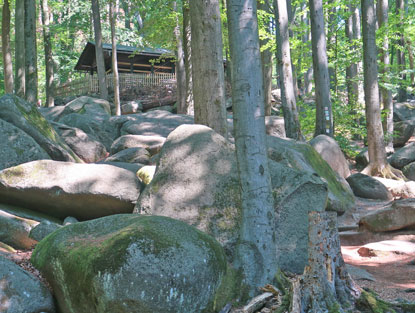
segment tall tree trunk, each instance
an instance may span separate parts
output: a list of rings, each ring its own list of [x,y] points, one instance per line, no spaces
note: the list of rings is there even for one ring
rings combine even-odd
[[[173,4],[176,15],[176,25],[174,31],[176,42],[177,47],[176,54],[176,71],[177,93],[177,113],[186,114],[186,74],[185,69],[184,58],[183,39],[179,21],[177,4],[174,0]]]
[[[389,50],[388,33],[387,34],[388,26],[388,0],[378,0],[376,7],[377,13],[378,27],[384,29],[385,31],[383,38],[383,44],[381,48],[380,57],[382,65],[380,71],[383,77],[384,83],[389,83],[387,76],[390,70]],[[384,126],[386,141],[386,146],[388,150],[393,151],[393,108],[392,95],[391,91],[384,87],[381,87],[382,102],[383,106],[383,110],[386,115]]]
[[[242,212],[241,238],[238,250],[246,284],[251,287],[251,294],[257,292],[257,288],[273,280],[277,269],[276,259],[276,241],[274,235],[275,215],[267,155],[263,100],[264,102],[256,10],[256,0],[247,0],[243,2],[236,0],[228,0],[227,9],[230,49],[232,61],[232,94],[234,106],[234,120],[236,153],[241,190]]]
[[[18,97],[25,98],[25,27],[24,29],[25,17],[24,11],[25,5],[25,0],[16,0],[15,17],[15,82],[15,92]]]
[[[36,30],[36,2],[32,0],[25,0],[25,8],[24,12],[25,20],[24,26],[25,32],[25,72],[26,90],[25,95],[27,101],[33,104],[37,104],[38,98],[38,82],[37,59]]]
[[[296,105],[296,101],[294,83],[292,74],[291,57],[289,41],[288,22],[288,16],[286,4],[286,0],[275,0],[274,5],[276,20],[278,24],[276,35],[277,41],[277,61],[280,85],[281,89],[281,97],[284,116],[285,128],[287,137],[299,140],[302,138]]]
[[[356,41],[360,41],[362,37],[361,34],[361,22],[360,11],[358,7],[354,7],[353,12],[352,18],[353,24],[353,32],[354,40]],[[356,97],[358,99],[358,103],[359,103],[363,104],[364,102],[363,79],[359,79],[363,71],[363,67],[362,62],[360,59],[357,63],[357,75],[358,81],[357,79],[358,87],[358,93]]]
[[[348,102],[351,112],[355,111],[358,101],[359,92],[358,75],[358,64],[355,62],[351,62],[346,69],[346,82],[347,86]],[[346,36],[350,45],[351,53],[352,57],[358,52],[356,48],[355,39],[355,35],[353,27],[353,16],[355,8],[350,5],[348,7],[349,12],[350,16],[346,19],[345,30]]]
[[[108,99],[108,91],[106,81],[106,75],[104,57],[102,45],[103,44],[102,39],[101,24],[99,4],[99,0],[91,0],[92,13],[93,17],[94,30],[95,40],[95,48],[97,68],[99,86],[100,96],[103,99]]]
[[[414,63],[414,59],[413,52],[410,39],[406,38],[406,45],[408,52],[408,57],[410,65],[411,72],[410,76],[411,80],[411,86],[414,87],[415,87],[415,76],[414,69],[415,71]]]
[[[227,137],[227,127],[225,103],[225,90],[223,60],[222,45],[222,37],[220,13],[218,0],[205,1],[201,0],[192,0],[189,2],[190,6],[192,61],[193,87],[195,118],[195,123],[207,125],[223,136]]]
[[[186,88],[185,86],[186,94],[186,105],[185,103],[186,110],[185,114],[194,115],[193,89],[192,67],[191,38],[191,30],[189,10],[189,5],[188,1],[183,1],[183,38],[184,58],[186,81]]]
[[[309,0],[311,24],[312,46],[313,66],[315,89],[316,115],[315,137],[320,134],[325,134],[329,136],[333,136],[334,131],[333,127],[332,108],[330,96],[328,65],[326,46],[326,42],[323,11],[322,0]]]
[[[337,9],[335,5],[333,5],[333,0],[329,0],[329,4],[331,7],[328,12],[328,36],[327,34],[328,40],[327,39],[328,45],[327,49],[332,52],[332,57],[328,61],[330,66],[328,67],[329,72],[330,88],[332,92],[337,93],[337,75],[336,68],[334,64],[337,60],[337,29],[338,25],[337,20]]]
[[[263,76],[264,90],[265,115],[270,117],[271,113],[272,103],[271,104],[272,94],[272,53],[270,48],[262,50],[264,46],[268,43],[268,40],[262,39],[260,40],[261,54],[261,60]],[[258,9],[260,10],[267,11],[267,6],[264,2],[258,1]],[[269,30],[268,24],[266,25],[267,32]],[[269,20],[268,23],[269,25]]]
[[[375,35],[376,29],[376,14],[374,6],[374,0],[362,0],[361,4],[362,8],[363,42],[364,81],[364,89],[366,109],[367,137],[368,144],[369,162],[368,166],[362,172],[369,175],[389,177],[390,178],[395,177],[400,174],[394,170],[387,164],[383,130],[381,120],[379,96],[376,39]]]
[[[41,8],[41,13],[43,28],[44,45],[45,57],[45,70],[46,82],[45,86],[46,90],[46,107],[54,107],[54,63],[52,55],[52,51],[51,38],[49,26],[50,22],[50,15],[48,3],[48,0],[40,0]]]
[[[397,51],[397,60],[398,68],[400,72],[404,71],[406,69],[405,56],[405,49],[404,26],[404,17],[405,15],[404,0],[396,0],[396,14],[398,18],[399,22],[399,36],[398,43],[399,47]],[[400,84],[398,92],[398,102],[403,102],[407,100],[406,81],[406,74],[401,72],[400,77],[401,77]]]
[[[111,31],[112,53],[112,67],[113,75],[114,95],[115,115],[120,117],[121,113],[120,95],[118,67],[117,54],[116,28],[115,28],[117,21],[117,14],[114,6],[115,6],[114,0],[111,0],[109,4],[110,11],[109,9]]]
[[[4,80],[5,93],[13,93],[14,90],[13,73],[12,59],[10,43],[10,13],[9,0],[4,0],[3,8],[2,13],[2,50],[3,58]]]
[[[307,95],[311,93],[312,91],[312,84],[313,70],[311,66],[304,74],[304,87],[303,94]],[[307,29],[305,33],[302,37],[302,42],[304,43],[308,43],[307,45],[308,49],[305,49],[303,57],[303,59],[305,59],[309,57],[311,48],[309,41],[310,37],[310,32],[307,26]],[[303,17],[304,23],[308,26],[310,22],[310,20],[307,13],[304,13]]]

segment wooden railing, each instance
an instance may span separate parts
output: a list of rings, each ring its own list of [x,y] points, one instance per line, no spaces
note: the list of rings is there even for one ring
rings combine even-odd
[[[120,91],[122,92],[142,86],[161,86],[172,83],[175,83],[175,73],[154,73],[150,74],[144,73],[120,73],[119,76]],[[90,75],[80,78],[64,84],[56,88],[55,95],[57,97],[79,96],[84,95],[97,94],[99,90],[98,78],[97,75]],[[113,88],[113,74],[111,73],[106,75],[107,86],[111,91]]]

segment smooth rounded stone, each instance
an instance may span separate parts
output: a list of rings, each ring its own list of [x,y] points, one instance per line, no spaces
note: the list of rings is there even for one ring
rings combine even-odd
[[[211,237],[182,222],[161,216],[146,216],[126,214],[120,214],[66,226],[50,235],[38,244],[32,255],[31,261],[41,272],[53,288],[60,312],[68,313],[89,312],[96,313],[133,312],[153,313],[202,312],[218,312],[229,300],[229,294],[232,290],[226,275],[230,273],[222,247]]]
[[[40,223],[37,221],[28,219],[17,216],[4,211],[0,209],[0,241],[1,241],[17,249],[30,249],[38,242],[29,236],[31,230],[36,227]]]
[[[108,162],[117,162],[134,163],[138,163],[146,165],[150,163],[150,153],[144,148],[138,147],[136,148],[129,148],[122,150],[115,154],[110,156],[103,160],[103,161]]]
[[[386,186],[379,181],[372,177],[361,173],[357,173],[350,176],[346,179],[349,184],[355,195],[362,198],[382,200],[392,200],[393,196],[390,191],[386,187]]]
[[[82,162],[79,158],[59,136],[49,123],[38,111],[37,107],[14,95],[8,94],[0,98],[0,119],[12,124],[23,131],[28,135],[33,138],[40,147],[54,160],[75,162]]]
[[[384,232],[398,230],[407,228],[415,226],[415,199],[404,199],[395,201],[392,206],[375,212],[360,219],[359,224],[363,227],[371,231],[376,232]]]
[[[413,163],[410,163],[403,168],[402,171],[406,178],[411,179],[409,180],[415,181],[415,162],[411,162]]]
[[[49,121],[52,122],[52,121],[56,122],[59,118],[65,108],[64,106],[55,106],[53,107],[39,107],[38,109],[41,114]]]
[[[334,171],[342,177],[346,178],[350,176],[350,172],[349,165],[343,153],[338,144],[333,138],[326,135],[318,135],[309,142],[311,145],[321,156],[330,166]]]
[[[65,226],[71,224],[77,223],[79,222],[78,219],[77,219],[74,217],[69,216],[65,218],[63,222],[63,226]]]
[[[401,103],[394,103],[394,122],[405,121],[411,124],[415,125],[415,106],[413,103],[409,102],[403,102]]]
[[[107,100],[86,96],[82,96],[75,99],[66,104],[62,113],[61,116],[64,116],[69,114],[76,113],[84,114],[85,112],[102,113],[107,114],[109,117],[111,114],[111,108],[110,104]]]
[[[143,108],[142,105],[141,101],[137,101],[129,101],[121,105],[121,110],[122,114],[130,114],[137,113],[141,112]]]
[[[61,137],[72,150],[84,161],[88,163],[96,162],[103,159],[109,155],[104,145],[92,136],[87,134],[80,129],[68,126],[64,124],[58,123],[52,123],[52,125]]]
[[[182,125],[173,131],[168,137],[160,153],[159,165],[151,182],[144,189],[138,200],[134,212],[145,214],[168,216],[185,222],[215,237],[223,246],[230,261],[234,261],[239,240],[241,219],[240,190],[234,147],[225,138],[204,125]],[[315,174],[302,172],[270,160],[269,162],[275,206],[277,231],[275,235],[279,242],[277,260],[284,268],[294,272],[302,272],[307,261],[308,211],[325,209],[328,195],[326,184]],[[293,228],[291,222],[297,226]]]
[[[36,141],[22,130],[5,121],[0,118],[0,170],[11,167],[34,160],[50,159],[50,157],[43,148],[42,149]]]
[[[194,119],[192,116],[176,114],[161,110],[156,110],[140,114],[136,114],[125,116],[127,119],[119,120],[122,124],[120,130],[122,135],[126,135],[131,134],[135,135],[156,136],[167,137],[174,129],[183,124],[194,124]]]
[[[97,163],[98,164],[105,164],[117,167],[128,170],[136,174],[138,170],[144,166],[143,164],[135,163],[117,162],[108,162],[104,160]]]
[[[278,137],[282,138],[286,138],[285,126],[284,119],[283,117],[275,116],[265,116],[266,133],[269,135]]]
[[[152,155],[159,152],[166,139],[165,137],[157,136],[130,135],[125,135],[116,139],[111,146],[111,154],[114,154],[122,150],[129,148],[134,148],[139,147],[147,149]]]
[[[327,183],[328,189],[328,200],[326,210],[336,212],[340,215],[354,207],[355,203],[355,198],[351,189],[347,182],[334,171],[330,166],[310,144],[289,139],[284,139],[273,136],[267,136],[268,158],[272,160],[290,167],[299,171],[319,176]]]
[[[0,196],[2,201],[34,210],[62,219],[68,216],[73,216],[81,220],[90,219],[118,213],[131,213],[139,195],[141,184],[133,172],[110,165],[92,164],[80,164],[68,162],[61,162],[45,160],[31,162],[0,171]]]
[[[28,237],[36,241],[40,241],[53,232],[62,227],[63,226],[55,223],[52,223],[48,221],[45,221],[40,223],[31,230]]]
[[[398,122],[394,123],[393,128],[394,126],[394,133],[393,142],[394,147],[400,147],[404,146],[413,134],[414,133],[415,125],[409,123],[404,121],[400,122]]]
[[[403,168],[407,165],[415,161],[415,143],[411,143],[403,147],[398,150],[388,158],[389,163],[394,167],[398,169],[402,169]]]
[[[374,177],[374,178],[382,183],[392,194],[394,198],[402,199],[411,198],[415,198],[415,182],[413,181],[396,180],[383,178],[379,177]]]
[[[12,247],[0,241],[0,255],[6,256],[10,254],[16,253],[17,251]]]
[[[0,203],[0,210],[19,217],[22,218],[39,222],[49,222],[59,224],[63,223],[62,222],[62,220],[43,213],[18,206],[16,206],[8,204]]]
[[[368,149],[366,148],[364,148],[355,158],[357,168],[360,170],[363,170],[369,163],[369,156]]]
[[[156,170],[156,166],[144,166],[137,172],[137,176],[143,184],[148,185],[152,180],[154,176]]]
[[[10,260],[0,255],[0,312],[5,313],[55,313],[55,308],[53,298],[48,289],[37,279]]]

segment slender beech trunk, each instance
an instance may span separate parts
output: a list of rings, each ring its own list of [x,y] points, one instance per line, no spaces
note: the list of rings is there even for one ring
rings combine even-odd
[[[307,69],[307,70],[304,74],[304,88],[303,93],[306,95],[311,93],[312,91],[312,86],[313,68],[311,67]],[[310,56],[311,47],[309,42],[310,38],[310,34],[309,27],[307,27],[307,29],[304,35],[302,38],[303,43],[308,43],[307,45],[308,49],[305,49],[303,57],[304,60]],[[310,20],[307,13],[304,13],[303,17],[305,25],[309,26],[310,22]]]
[[[406,45],[408,52],[408,57],[410,65],[410,68],[412,71],[410,75],[411,81],[411,86],[414,87],[415,87],[415,73],[413,72],[415,68],[414,65],[414,57],[410,39],[406,38]]]
[[[108,92],[106,80],[106,76],[104,56],[103,52],[102,43],[103,45],[102,39],[101,24],[99,4],[99,0],[91,0],[92,14],[93,18],[95,41],[95,49],[97,68],[99,86],[100,96],[103,99],[108,99]]]
[[[242,2],[238,0],[227,0],[227,9],[230,49],[232,61],[232,94],[234,106],[234,120],[236,153],[241,190],[242,210],[242,220],[240,240],[238,253],[244,275],[245,282],[250,288],[250,294],[259,292],[257,288],[273,280],[277,269],[276,259],[275,215],[267,155],[263,101],[264,101],[256,9],[256,0],[247,0]]]
[[[329,72],[330,88],[333,93],[337,94],[337,75],[336,68],[334,64],[337,60],[337,29],[338,25],[337,20],[337,10],[335,5],[333,5],[333,0],[330,0],[329,3],[331,7],[328,11],[328,16],[327,39],[328,45],[327,49],[331,52],[332,57],[328,59],[329,65]]]
[[[114,6],[115,6],[114,0],[111,0],[109,4],[109,14],[111,29],[112,54],[112,67],[113,75],[114,95],[115,115],[120,117],[121,113],[120,94],[119,79],[118,68],[117,53],[116,28],[115,28],[117,21],[117,14]]]
[[[396,0],[396,14],[398,18],[399,22],[399,36],[398,43],[399,47],[397,51],[397,61],[399,72],[403,72],[406,68],[405,53],[405,48],[404,25],[404,21],[405,13],[404,0]],[[406,81],[406,76],[405,72],[400,74],[401,79],[400,80],[400,84],[398,92],[398,102],[403,102],[407,100]]]
[[[261,60],[263,76],[264,90],[265,115],[270,117],[271,113],[272,103],[271,104],[272,94],[272,53],[270,48],[263,50],[261,48],[267,44],[268,40],[262,39],[260,40],[261,52]],[[260,10],[267,11],[267,6],[264,2],[258,1],[258,9]],[[265,27],[269,32],[269,26],[268,28],[269,20]]]
[[[190,0],[190,6],[192,61],[193,88],[195,119],[195,123],[207,125],[223,136],[227,137],[227,127],[225,103],[225,88],[223,62],[221,20],[218,0],[205,1],[203,0]]]
[[[358,64],[355,62],[351,62],[346,69],[346,82],[347,86],[348,102],[351,112],[355,111],[358,100],[359,95],[358,72]],[[354,57],[356,53],[358,53],[355,42],[355,36],[353,26],[353,16],[355,8],[350,5],[348,7],[349,12],[350,16],[346,19],[345,30],[346,36],[350,45],[351,52],[351,56]]]
[[[381,120],[379,97],[378,79],[377,56],[375,35],[376,29],[376,14],[374,6],[374,0],[362,0],[361,4],[362,8],[363,42],[364,81],[364,89],[366,110],[367,135],[369,159],[369,163],[363,172],[370,175],[380,175],[384,176],[387,168],[386,154],[384,140],[383,130]]]
[[[2,14],[2,52],[3,58],[4,80],[5,93],[13,93],[14,90],[13,73],[12,59],[10,43],[10,13],[9,0],[4,0]]]
[[[174,10],[176,14],[176,25],[174,31],[176,42],[177,51],[176,52],[176,71],[177,93],[177,113],[186,114],[186,75],[185,71],[184,58],[183,39],[179,21],[177,4],[175,0],[173,3]]]
[[[44,48],[45,56],[45,70],[46,82],[45,86],[46,92],[46,107],[54,107],[54,63],[52,55],[52,51],[51,38],[49,26],[50,22],[50,15],[48,3],[48,0],[40,0],[41,8],[41,16],[43,27]]]
[[[184,61],[185,66],[186,84],[185,91],[186,89],[186,105],[185,103],[186,110],[185,114],[194,115],[193,89],[192,69],[191,44],[191,30],[189,10],[189,5],[188,1],[183,1],[183,35]]]
[[[353,33],[354,39],[357,43],[357,41],[361,41],[362,38],[361,33],[361,20],[360,11],[358,7],[354,7],[352,18],[353,24]],[[358,102],[359,103],[363,104],[364,102],[363,79],[361,77],[361,76],[363,72],[363,64],[361,60],[360,59],[357,63],[357,74],[358,92],[357,96]]]
[[[312,45],[313,65],[315,89],[316,115],[316,119],[315,136],[322,134],[333,136],[334,131],[333,127],[332,108],[330,96],[328,65],[326,46],[326,42],[323,11],[322,0],[309,0],[311,24]]]
[[[36,30],[36,5],[35,1],[31,0],[25,0],[25,8],[24,12],[25,20],[24,26],[25,32],[25,77],[26,87],[25,96],[27,101],[33,104],[37,104],[38,98],[38,82],[37,59]]]
[[[25,98],[25,40],[24,27],[25,19],[24,8],[25,0],[16,0],[15,17],[15,82],[15,92],[18,97]]]
[[[274,5],[276,20],[278,25],[276,34],[277,42],[277,62],[279,78],[281,90],[281,97],[284,116],[285,128],[287,137],[299,140],[302,138],[296,105],[296,101],[294,84],[292,72],[290,47],[289,43],[288,20],[288,16],[286,4],[286,0],[275,0]]]
[[[380,69],[380,73],[383,74],[383,83],[387,83],[390,81],[387,77],[390,71],[389,48],[388,36],[387,32],[388,28],[388,0],[378,0],[376,7],[377,11],[377,15],[378,27],[385,30],[383,38],[383,44],[380,50],[380,57],[382,65]],[[383,87],[380,88],[382,98],[383,110],[386,116],[384,123],[384,127],[386,140],[385,143],[388,150],[393,151],[393,108],[392,95],[391,91]]]

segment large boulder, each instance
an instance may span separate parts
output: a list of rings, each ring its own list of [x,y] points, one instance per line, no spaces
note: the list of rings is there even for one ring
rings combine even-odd
[[[411,124],[406,121],[401,121],[403,122],[398,122],[394,123],[394,132],[393,143],[394,147],[401,147],[405,145],[406,143],[410,138],[414,132],[415,126],[414,124]]]
[[[96,162],[103,159],[109,155],[104,145],[92,136],[87,134],[80,129],[68,126],[64,124],[54,122],[52,125],[61,137],[72,150],[84,161],[88,163]]]
[[[53,233],[38,244],[32,256],[32,262],[41,272],[52,286],[60,312],[65,313],[89,312],[94,313],[134,312],[151,313],[174,313],[179,312],[194,313],[219,311],[230,298],[226,291],[229,283],[226,258],[223,249],[213,238],[179,221],[164,217],[121,214],[69,225]]]
[[[111,114],[110,105],[108,101],[85,96],[83,96],[66,104],[64,109],[60,115],[57,121],[72,127],[78,128],[94,138],[99,140],[106,148],[109,152],[113,140],[118,137],[118,130],[111,125],[110,120]]]
[[[51,294],[47,288],[37,279],[17,265],[13,262],[0,255],[0,312],[5,313],[41,313],[54,313],[55,311],[54,302]]]
[[[28,135],[34,139],[37,143],[52,159],[60,161],[77,161],[82,162],[77,156],[59,136],[49,123],[39,112],[35,106],[14,95],[8,94],[0,98],[0,119],[12,124],[23,131]]]
[[[389,163],[394,167],[398,169],[401,169],[407,165],[415,161],[415,143],[411,143],[407,145],[396,151],[393,155],[388,158]]]
[[[394,120],[395,122],[404,121],[408,122],[410,124],[415,125],[415,103],[413,102],[403,102],[401,103],[395,103],[394,106]]]
[[[311,145],[321,156],[330,166],[334,171],[342,177],[346,178],[350,176],[350,172],[349,165],[346,159],[337,142],[333,138],[326,135],[318,135],[309,142]]]
[[[141,185],[135,174],[130,171],[113,166],[96,164],[80,164],[45,160],[31,162],[0,171],[0,197],[3,202],[21,206],[63,219],[68,216],[73,216],[82,220],[95,218],[118,213],[131,213],[139,193]]]
[[[363,148],[355,158],[357,170],[363,170],[369,163],[369,157],[368,148]]]
[[[375,212],[360,219],[359,224],[363,227],[371,231],[378,232],[382,232],[398,230],[407,228],[415,226],[415,199],[406,199],[402,200],[394,201],[393,205],[384,209],[376,211]]]
[[[11,167],[34,160],[50,159],[49,155],[39,145],[36,141],[22,130],[5,121],[0,119],[0,170]]]
[[[415,181],[415,162],[411,162],[402,169],[402,171],[406,178],[408,178],[410,180]]]
[[[400,199],[415,198],[415,182],[413,181],[396,180],[383,178],[379,177],[372,177],[374,178],[383,184],[391,193],[394,198]]]
[[[348,183],[356,196],[363,198],[373,199],[380,200],[392,200],[394,195],[388,190],[384,184],[372,177],[361,173],[355,173],[347,178]]]
[[[336,213],[341,214],[355,206],[355,199],[353,193],[348,184],[343,178],[337,175],[329,165],[316,151],[309,143],[297,142],[293,140],[287,140],[272,136],[267,136],[268,154],[268,158],[302,172],[306,172],[312,175],[318,175],[327,183],[328,189],[328,201],[326,210],[338,212]]]
[[[134,148],[130,148],[123,150],[122,150],[111,156],[102,161],[107,162],[121,162],[130,163],[149,164],[150,162],[150,153],[144,148],[140,147],[136,147]]]
[[[39,222],[14,215],[0,209],[0,241],[5,243],[17,249],[29,249],[33,247],[37,242],[29,237],[30,231],[37,226]]]
[[[285,138],[286,136],[284,118],[279,116],[265,116],[266,133],[269,135],[276,136],[276,137]]]
[[[155,136],[167,137],[174,129],[183,124],[193,124],[195,119],[191,116],[171,113],[163,110],[156,110],[140,114],[136,114],[128,115],[116,118],[112,118],[112,122],[120,126],[120,131],[121,135],[126,135],[130,134],[134,135]]]
[[[235,156],[234,146],[226,141],[223,137],[206,126],[198,125],[182,125],[172,132],[168,137],[160,153],[160,158],[156,172],[150,184],[145,188],[137,201],[135,212],[139,213],[166,216],[181,220],[215,237],[224,247],[230,260],[233,261],[237,244],[239,240],[241,218],[240,189]],[[283,268],[295,272],[302,272],[307,259],[308,210],[325,210],[327,199],[327,188],[325,183],[314,174],[301,172],[270,160],[271,178],[277,218],[275,222],[277,226],[278,258]],[[291,222],[296,224],[295,228],[292,227]]]
[[[165,137],[157,136],[130,135],[123,135],[115,140],[111,146],[111,154],[114,154],[122,150],[130,148],[134,148],[139,147],[147,149],[152,155],[159,152],[165,141]]]
[[[56,122],[59,118],[65,108],[64,106],[56,106],[56,103],[54,107],[42,107],[38,108],[39,112],[49,121],[51,122],[55,121]]]

